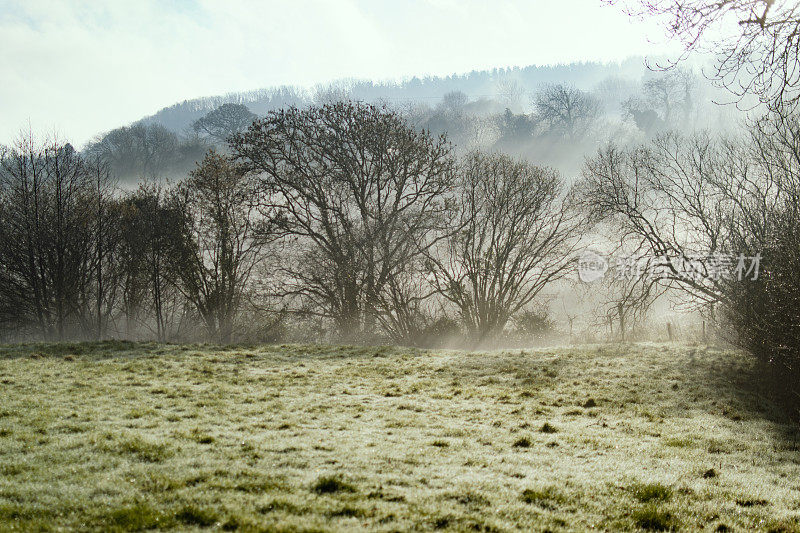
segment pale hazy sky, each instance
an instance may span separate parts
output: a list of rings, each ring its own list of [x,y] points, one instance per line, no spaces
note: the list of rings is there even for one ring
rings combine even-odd
[[[606,6],[597,0],[133,0],[0,0],[0,143],[7,143],[29,122],[34,131],[56,131],[80,145],[94,135],[135,120],[184,99],[286,84],[308,86],[341,78],[400,79],[414,75],[462,73],[474,69],[591,60],[616,61],[632,55],[656,54],[665,51],[662,34],[657,27],[630,20],[616,8]]]

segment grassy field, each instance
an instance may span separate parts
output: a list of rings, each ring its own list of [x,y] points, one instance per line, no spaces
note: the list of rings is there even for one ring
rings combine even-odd
[[[101,343],[0,346],[0,530],[96,530],[201,529],[269,531],[416,530],[488,531],[529,530],[800,530],[800,458],[796,428],[757,391],[745,385],[752,371],[751,360],[736,352],[702,347],[655,345],[612,345],[524,351],[465,352],[330,346],[238,346]]]

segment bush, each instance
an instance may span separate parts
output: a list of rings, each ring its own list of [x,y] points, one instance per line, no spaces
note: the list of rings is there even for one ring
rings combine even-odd
[[[555,326],[555,322],[550,316],[547,310],[543,308],[536,310],[527,310],[513,318],[514,331],[515,335],[525,340],[543,340],[554,335],[556,331]]]
[[[445,316],[441,316],[432,320],[428,326],[423,329],[422,338],[419,344],[429,347],[439,347],[463,342],[464,335],[460,323],[455,319]]]

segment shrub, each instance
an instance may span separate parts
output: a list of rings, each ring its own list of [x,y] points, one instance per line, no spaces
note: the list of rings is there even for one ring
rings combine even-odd
[[[549,337],[555,334],[555,322],[550,316],[546,308],[534,310],[527,310],[514,317],[513,321],[514,327],[514,333],[522,339],[530,339],[541,340]]]

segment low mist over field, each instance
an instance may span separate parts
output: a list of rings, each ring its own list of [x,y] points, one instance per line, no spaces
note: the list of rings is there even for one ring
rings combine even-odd
[[[189,0],[158,2],[0,0],[0,64],[5,76],[0,95],[0,398],[0,530],[178,530],[309,531],[800,530],[794,474],[800,394],[800,116],[800,6],[789,0],[582,0],[574,2],[445,0],[296,2]]]

